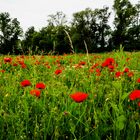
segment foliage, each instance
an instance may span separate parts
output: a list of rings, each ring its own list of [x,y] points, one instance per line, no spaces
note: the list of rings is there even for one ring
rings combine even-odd
[[[0,13],[0,53],[6,54],[9,53],[19,53],[16,51],[19,51],[19,43],[18,45],[19,41],[19,37],[21,36],[22,32],[22,30],[20,26],[18,25],[20,24],[16,18],[12,19],[10,17],[9,13],[5,12],[6,13]]]
[[[76,49],[80,51],[81,50],[85,52],[84,40],[88,45],[88,48],[89,52],[93,52],[101,50],[106,50],[104,49],[108,46],[107,41],[109,40],[109,36],[111,29],[110,31],[110,26],[107,24],[110,13],[108,13],[108,7],[104,7],[103,9],[95,9],[93,12],[92,10],[88,8],[83,11],[75,13],[73,15],[74,18],[72,24],[72,37],[73,43]]]
[[[113,7],[116,13],[115,19],[114,22],[115,28],[116,28],[113,33],[114,46],[119,47],[120,45],[125,46],[125,48],[128,50],[129,49],[127,44],[128,44],[133,40],[129,38],[129,35],[130,37],[129,32],[133,32],[131,31],[136,29],[134,28],[136,27],[132,26],[132,21],[133,21],[135,17],[137,12],[136,7],[131,4],[129,0],[115,0],[114,5]]]
[[[108,24],[110,18],[111,12],[108,7],[104,6],[104,7],[100,9],[96,9],[92,10],[91,8],[87,8],[84,10],[73,13],[72,21],[68,23],[66,16],[63,12],[56,12],[56,14],[49,15],[47,21],[47,26],[43,27],[37,32],[33,26],[29,27],[20,40],[19,38],[22,32],[20,25],[16,18],[11,20],[9,13],[0,13],[0,53],[5,54],[11,53],[18,54],[53,54],[76,53],[82,53],[89,52],[87,53],[100,52],[105,52],[119,49],[120,45],[124,47],[124,50],[131,51],[136,50],[140,50],[139,46],[140,44],[140,22],[139,24],[140,18],[140,5],[139,1],[136,5],[131,4],[130,0],[114,0],[113,9],[115,13],[113,24],[114,24],[114,29],[110,27],[109,22]]]
[[[53,139],[63,140],[67,139],[71,140],[76,139],[84,140],[101,139],[117,140],[121,139],[134,140],[140,138],[140,121],[139,117],[140,113],[140,79],[139,81],[140,75],[139,68],[140,70],[139,53],[129,53],[123,52],[122,47],[119,51],[101,54],[89,54],[87,59],[87,55],[83,54],[75,55],[77,54],[56,56],[50,55],[37,55],[29,56],[31,55],[11,56],[9,55],[0,57],[1,66],[0,67],[0,93],[1,91],[0,100],[0,139],[4,139],[11,140],[11,139],[20,140],[24,139],[29,140],[36,139],[40,140]]]

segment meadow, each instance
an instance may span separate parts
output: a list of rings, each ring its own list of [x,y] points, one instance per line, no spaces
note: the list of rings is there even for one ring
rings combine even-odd
[[[125,52],[120,50],[114,52],[99,54],[74,54],[57,56],[49,55],[33,55],[9,56],[11,55],[4,56],[0,56],[0,140],[125,140],[140,140],[140,52]]]

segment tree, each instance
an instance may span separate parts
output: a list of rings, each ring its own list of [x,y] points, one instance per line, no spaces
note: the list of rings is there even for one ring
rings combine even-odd
[[[114,21],[115,29],[113,33],[113,38],[114,46],[119,47],[121,45],[126,47],[124,48],[128,48],[126,46],[128,43],[129,42],[128,37],[128,31],[132,25],[132,21],[134,20],[136,14],[136,10],[134,6],[131,4],[129,0],[115,0],[114,3],[113,7],[115,12],[115,17]]]
[[[58,12],[54,15],[49,15],[49,19],[46,21],[48,21],[48,25],[47,29],[52,29],[47,31],[49,31],[48,34],[50,35],[51,41],[53,44],[53,52],[60,54],[67,53],[69,53],[71,49],[70,50],[69,42],[68,38],[65,32],[66,31],[64,30],[69,31],[69,27],[65,24],[67,23],[66,16],[63,12]]]
[[[48,27],[44,27],[39,31],[40,32],[36,34],[33,39],[34,46],[38,46],[39,51],[41,51],[42,53],[42,51],[46,53],[49,53],[53,51],[53,27],[51,26],[46,26]]]
[[[25,38],[24,42],[25,46],[31,46],[29,47],[33,49],[31,49],[34,54],[37,53],[41,52],[48,53],[55,53],[59,54],[68,53],[70,52],[68,38],[65,32],[65,30],[67,30],[69,29],[67,25],[65,25],[66,23],[66,17],[62,12],[58,12],[54,15],[49,15],[48,24],[46,27],[42,27],[42,29],[38,32],[34,32],[34,28],[29,28],[25,34]]]
[[[5,12],[6,13],[0,13],[0,53],[5,53],[3,54],[12,53],[18,51],[19,48],[18,47],[19,38],[22,34],[22,30],[20,26],[20,24],[16,18],[12,19],[10,17],[9,13]]]
[[[88,49],[89,52],[94,52],[98,50],[99,52],[99,46],[103,50],[107,47],[107,43],[106,39],[110,31],[110,26],[107,24],[110,13],[108,13],[108,7],[104,7],[103,9],[95,9],[94,11],[89,8],[87,8],[84,10],[73,14],[72,29],[71,27],[72,40],[75,47],[78,52],[80,50],[85,52],[86,51],[85,47],[85,43],[83,42],[86,42]]]
[[[26,53],[30,50],[33,50],[34,48],[33,39],[37,32],[35,30],[34,26],[30,26],[32,27],[29,27],[25,33],[24,38],[22,42],[22,48],[24,53]]]
[[[99,47],[100,51],[105,51],[109,46],[110,48],[109,44],[109,41],[111,37],[111,31],[112,33],[110,26],[108,24],[108,20],[110,16],[111,13],[109,12],[108,11],[109,8],[107,7],[105,7],[101,9],[95,9],[94,13],[96,21],[97,27],[97,31],[95,37],[96,35],[96,42],[98,46],[96,47]]]
[[[93,12],[90,8],[86,8],[85,10],[78,12],[77,12],[73,14],[73,18],[71,30],[72,39],[74,46],[76,52],[81,52],[86,51],[85,49],[84,40],[88,45],[88,49],[90,53],[92,48],[90,48],[92,43],[93,46],[94,41],[93,39],[95,34],[93,33],[90,27],[93,26],[93,28],[91,28],[95,31],[94,32],[96,32],[96,28],[97,29],[95,21],[93,17]]]
[[[127,36],[128,40],[129,40],[127,45],[128,47],[126,48],[133,50],[140,50],[140,0],[139,3],[135,5],[136,13],[131,25],[132,26],[128,29],[128,33]]]
[[[55,26],[61,26],[66,24],[67,23],[66,16],[63,12],[59,11],[60,12],[56,12],[56,14],[54,14],[47,16],[50,18],[47,20],[48,24],[48,25]]]

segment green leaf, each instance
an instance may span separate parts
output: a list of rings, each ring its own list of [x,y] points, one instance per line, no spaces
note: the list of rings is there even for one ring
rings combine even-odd
[[[122,130],[124,128],[124,124],[126,119],[124,115],[119,115],[121,116],[118,116],[116,121],[115,124],[117,129]]]
[[[121,97],[122,102],[130,95],[127,93],[123,93]]]

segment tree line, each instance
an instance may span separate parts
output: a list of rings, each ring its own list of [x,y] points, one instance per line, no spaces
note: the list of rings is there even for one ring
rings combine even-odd
[[[84,10],[74,13],[72,20],[69,24],[67,21],[66,16],[63,12],[58,12],[55,14],[48,16],[47,24],[44,28],[43,26],[40,31],[36,31],[34,27],[29,27],[24,34],[23,31],[17,18],[12,19],[9,13],[7,12],[0,13],[0,54],[44,54],[52,54],[75,53],[84,53],[88,51],[89,53],[100,52],[111,51],[115,49],[119,49],[120,45],[124,47],[124,50],[129,51],[134,51],[140,50],[140,1],[134,5],[128,0],[114,0],[113,9],[115,14],[113,24],[115,29],[112,29],[108,23],[110,18],[111,12],[109,12],[109,7],[106,6],[101,9],[96,9],[92,10],[91,8],[87,8]]]

